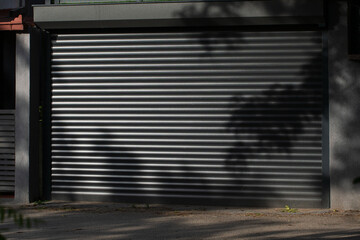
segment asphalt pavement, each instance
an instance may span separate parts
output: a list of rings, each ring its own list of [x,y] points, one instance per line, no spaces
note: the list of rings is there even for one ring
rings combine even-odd
[[[88,240],[97,239],[187,239],[287,239],[291,240],[300,239],[352,239],[360,240],[360,211],[345,211],[334,209],[291,209],[281,208],[259,209],[214,207],[162,205],[143,205],[111,203],[77,202],[37,202],[39,203],[16,207],[24,216],[33,219],[38,219],[42,221],[29,229],[16,227],[9,219],[0,225],[0,232],[9,240],[13,239],[62,240],[84,239]]]

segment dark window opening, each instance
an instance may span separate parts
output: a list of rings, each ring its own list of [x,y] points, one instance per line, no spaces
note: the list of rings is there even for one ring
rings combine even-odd
[[[15,109],[15,34],[11,32],[0,32],[0,109]]]
[[[357,0],[351,0],[349,1],[348,12],[348,27],[349,35],[348,33],[349,45],[349,57],[352,59],[356,60],[360,60],[360,2]]]

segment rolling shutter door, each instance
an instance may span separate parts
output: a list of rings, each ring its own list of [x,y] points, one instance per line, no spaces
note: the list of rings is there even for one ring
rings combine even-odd
[[[282,206],[289,204],[306,207],[321,207],[323,199],[322,166],[322,121],[323,89],[322,43],[321,32],[210,32],[166,32],[99,34],[65,34],[53,35],[52,56],[52,195],[54,199],[73,199],[126,200],[149,202],[188,202],[243,205]]]
[[[15,185],[15,126],[15,121],[14,110],[0,110],[0,196],[6,195],[11,197],[14,193]]]

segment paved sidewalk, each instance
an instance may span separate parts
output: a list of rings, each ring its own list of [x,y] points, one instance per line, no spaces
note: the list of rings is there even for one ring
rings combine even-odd
[[[58,202],[49,202],[44,204],[36,205],[20,206],[21,211],[27,216],[40,219],[45,222],[31,229],[20,229],[14,226],[9,222],[0,225],[1,229],[8,228],[0,231],[9,239],[35,239],[39,240],[51,239],[55,240],[66,239],[131,239],[135,240],[142,239],[288,239],[292,240],[299,239],[360,239],[360,211],[341,211],[325,209],[300,209],[295,213],[290,213],[281,209],[251,209],[229,208],[159,205],[138,205],[111,203],[92,203],[82,202],[78,203]]]

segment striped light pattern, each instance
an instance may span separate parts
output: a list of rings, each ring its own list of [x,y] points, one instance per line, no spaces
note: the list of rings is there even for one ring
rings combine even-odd
[[[206,31],[202,32],[163,32],[92,34],[66,34],[52,35],[52,198],[91,199],[95,197],[102,200],[127,199],[146,202],[178,201],[222,204],[276,206],[285,205],[319,207],[322,203],[322,117],[323,95],[322,37],[319,32],[227,32]]]

